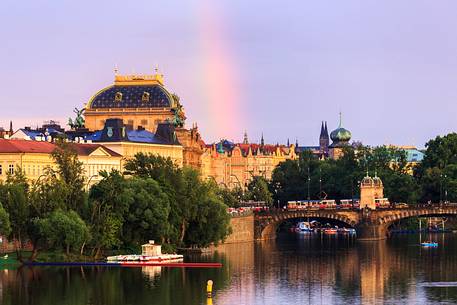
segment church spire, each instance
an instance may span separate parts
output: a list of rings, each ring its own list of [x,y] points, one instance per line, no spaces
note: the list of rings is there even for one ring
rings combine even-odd
[[[325,134],[324,121],[322,121],[321,124],[321,129],[320,136],[321,138],[325,136]]]
[[[260,145],[263,146],[264,146],[264,140],[263,131],[261,137],[261,141]]]
[[[11,120],[10,123],[9,134],[10,136],[13,135],[13,125]]]
[[[288,139],[287,137],[287,147],[290,147],[289,137]]]
[[[243,144],[249,144],[248,138],[247,131],[245,131],[244,134]]]

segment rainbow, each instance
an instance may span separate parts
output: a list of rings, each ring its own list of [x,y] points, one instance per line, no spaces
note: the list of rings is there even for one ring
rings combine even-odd
[[[218,2],[210,0],[204,0],[200,2],[199,13],[199,34],[200,32],[199,42],[201,46],[201,61],[202,87],[204,88],[207,112],[207,118],[210,130],[205,131],[209,136],[216,140],[223,137],[228,139],[239,138],[245,127],[242,113],[240,108],[241,92],[239,85],[239,72],[236,57],[230,46],[227,42],[227,32],[224,26],[225,17],[222,10],[217,6]]]

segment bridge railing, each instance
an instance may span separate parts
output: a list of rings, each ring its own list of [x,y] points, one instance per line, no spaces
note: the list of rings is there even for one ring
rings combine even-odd
[[[358,211],[362,210],[358,207],[351,207],[341,208],[337,207],[327,208],[305,207],[300,209],[276,208],[271,208],[258,211],[253,211],[255,215],[260,215],[258,216],[266,215],[270,215],[274,214],[291,212],[308,211],[354,211]],[[407,209],[430,208],[434,208],[457,207],[457,203],[444,202],[442,203],[419,203],[415,204],[395,203],[390,204],[389,206],[376,208],[378,210],[396,210]]]

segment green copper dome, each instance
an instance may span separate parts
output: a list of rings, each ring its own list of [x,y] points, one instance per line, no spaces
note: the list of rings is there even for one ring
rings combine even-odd
[[[340,119],[339,126],[338,128],[331,132],[330,137],[334,144],[343,143],[347,142],[351,139],[352,135],[350,131],[342,127],[341,112],[340,114]]]
[[[333,142],[347,142],[351,139],[352,135],[351,132],[344,128],[341,127],[331,132],[330,137],[331,138]]]

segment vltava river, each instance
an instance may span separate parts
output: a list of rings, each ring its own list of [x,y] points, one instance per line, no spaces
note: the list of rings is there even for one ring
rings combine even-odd
[[[436,249],[425,249],[418,246],[419,235],[398,236],[382,242],[361,243],[350,238],[295,235],[285,235],[274,241],[228,245],[223,246],[217,252],[204,256],[188,258],[188,261],[216,261],[224,263],[222,269],[174,269],[155,267],[134,268],[108,267],[41,267],[0,270],[0,304],[16,305],[23,304],[43,305],[58,304],[130,304],[134,305],[151,304],[212,304],[216,305],[229,304],[428,304],[457,303],[457,234],[439,234],[433,236],[441,245]],[[211,301],[207,300],[205,291],[208,278],[214,281],[214,296]]]

